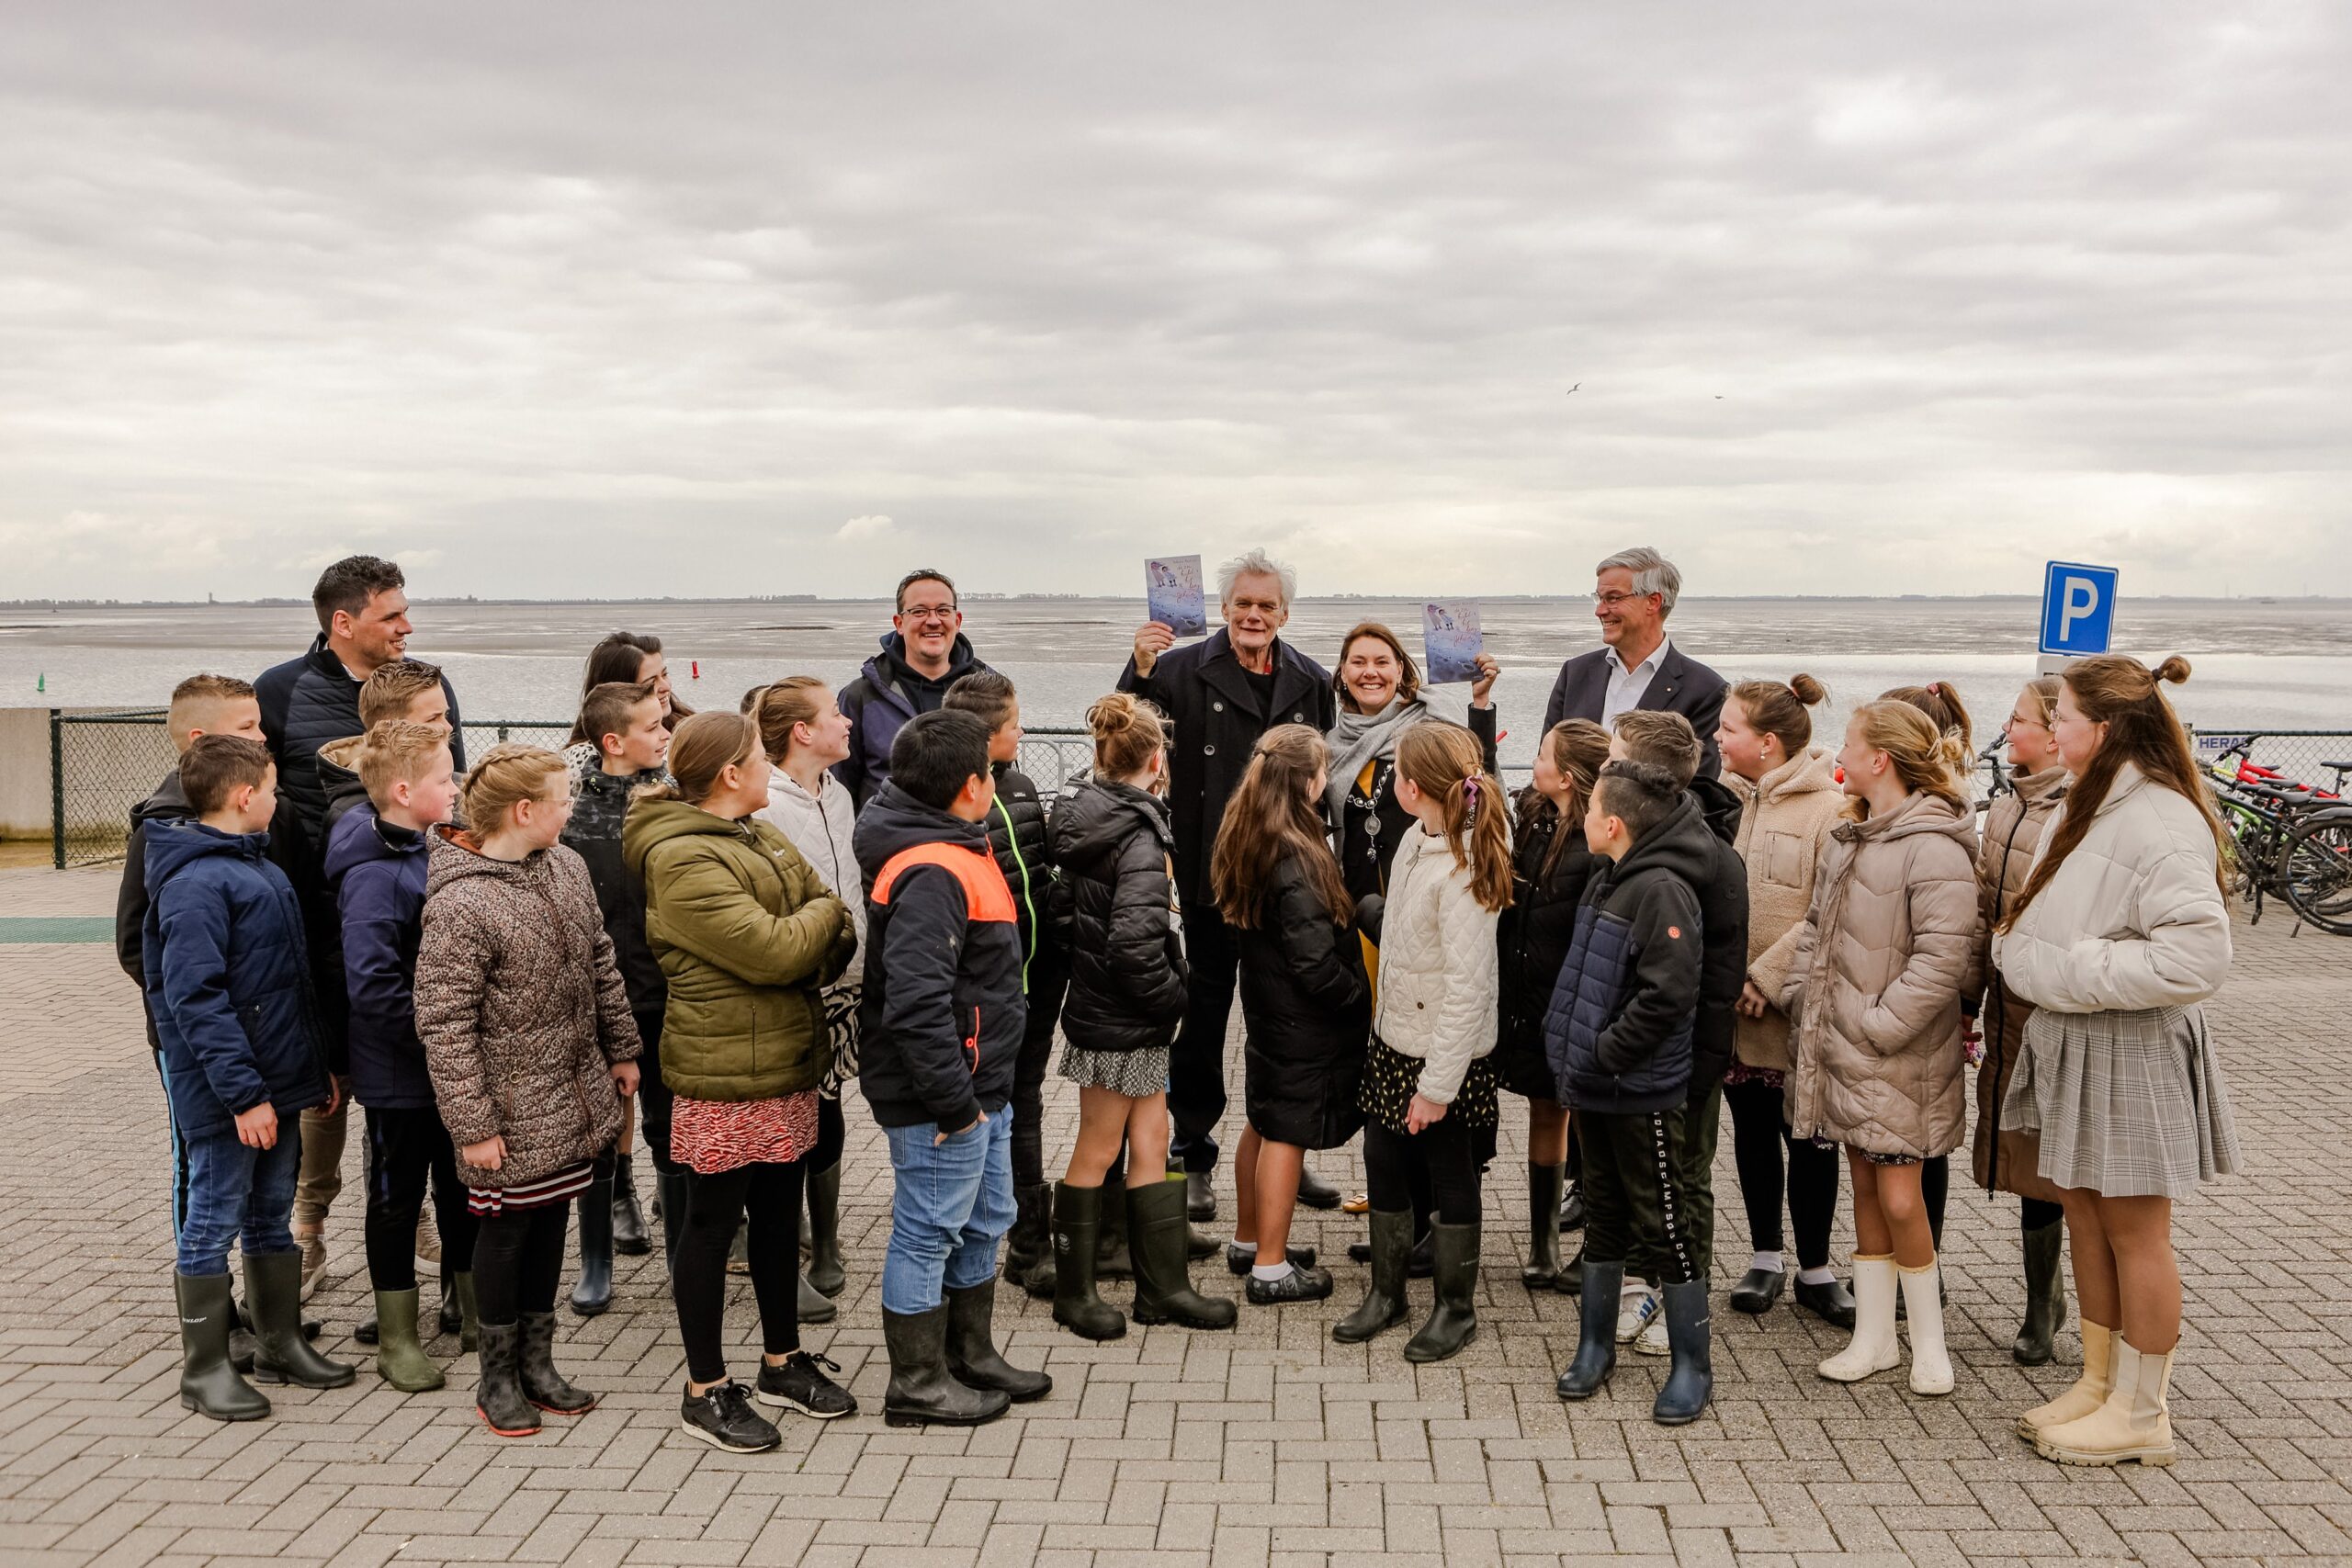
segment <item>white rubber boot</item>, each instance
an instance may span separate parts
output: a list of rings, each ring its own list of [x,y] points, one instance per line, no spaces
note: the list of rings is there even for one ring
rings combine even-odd
[[[1897,1269],[1907,1317],[1912,1357],[1910,1383],[1914,1393],[1929,1396],[1949,1395],[1953,1390],[1954,1377],[1945,1341],[1939,1261],[1934,1261],[1917,1269]]]
[[[1902,1354],[1894,1318],[1898,1271],[1892,1254],[1852,1258],[1853,1289],[1856,1304],[1856,1324],[1849,1343],[1842,1351],[1818,1363],[1821,1377],[1843,1382],[1855,1382],[1899,1365]]]

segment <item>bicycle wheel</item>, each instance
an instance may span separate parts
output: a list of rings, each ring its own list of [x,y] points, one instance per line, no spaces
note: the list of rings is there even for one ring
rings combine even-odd
[[[2278,859],[2279,890],[2305,922],[2335,934],[2352,935],[2352,812],[2331,812],[2313,817],[2296,826],[2287,838]]]

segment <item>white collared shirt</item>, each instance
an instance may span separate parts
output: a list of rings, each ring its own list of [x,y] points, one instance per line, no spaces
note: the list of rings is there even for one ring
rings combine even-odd
[[[1658,646],[1645,658],[1628,671],[1614,649],[1608,649],[1608,677],[1600,721],[1604,728],[1610,728],[1619,715],[1636,707],[1655,678],[1671,647],[1670,640],[1662,637]]]

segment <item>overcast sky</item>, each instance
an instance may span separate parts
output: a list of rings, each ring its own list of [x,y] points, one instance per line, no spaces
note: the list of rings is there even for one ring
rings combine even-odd
[[[2094,4],[1459,6],[125,6],[17,3],[0,48],[0,596],[305,593],[319,564],[356,548],[400,558],[421,594],[875,592],[918,562],[985,590],[1140,592],[1139,556],[1271,545],[1298,561],[1307,592],[1581,592],[1605,549],[1654,541],[1682,561],[1689,592],[2030,592],[2051,555],[2122,565],[2128,592],[2352,592],[2352,51],[2344,4]]]

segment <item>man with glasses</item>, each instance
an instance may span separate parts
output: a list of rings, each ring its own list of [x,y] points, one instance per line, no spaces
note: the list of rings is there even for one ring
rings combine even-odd
[[[890,750],[900,728],[916,715],[940,709],[948,687],[963,676],[989,668],[977,659],[963,630],[955,585],[943,573],[926,569],[909,573],[897,587],[892,630],[882,637],[880,649],[838,696],[839,707],[851,721],[850,755],[833,769],[861,809],[888,779]]]
[[[1566,718],[1583,717],[1610,727],[1620,713],[1636,708],[1679,713],[1688,719],[1702,743],[1700,776],[1713,780],[1721,771],[1714,736],[1727,684],[1716,671],[1686,657],[1669,641],[1664,626],[1679,595],[1679,570],[1657,550],[1645,547],[1619,551],[1599,563],[1593,601],[1604,647],[1566,660],[1547,703],[1543,733]]]

